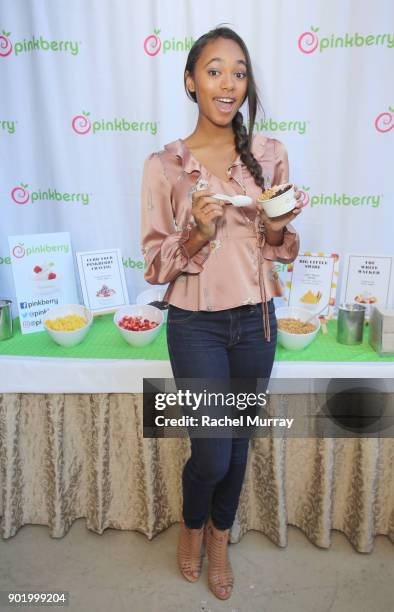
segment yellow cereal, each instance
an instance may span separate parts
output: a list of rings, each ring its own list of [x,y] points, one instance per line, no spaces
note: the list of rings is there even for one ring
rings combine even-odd
[[[286,332],[291,333],[297,334],[310,333],[316,330],[316,326],[310,323],[304,324],[301,320],[294,318],[282,318],[277,321],[278,328]]]
[[[73,331],[80,328],[84,327],[87,323],[87,319],[79,315],[73,314],[75,315],[70,314],[63,317],[58,317],[54,320],[46,319],[45,323],[49,329],[56,331]]]
[[[264,201],[272,198],[275,194],[275,189],[269,188],[268,188],[262,193],[261,193],[258,199],[260,201]]]

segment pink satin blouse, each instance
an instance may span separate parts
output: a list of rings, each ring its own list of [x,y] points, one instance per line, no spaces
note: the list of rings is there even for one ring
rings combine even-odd
[[[269,340],[270,336],[267,302],[274,296],[283,296],[283,288],[274,267],[273,261],[288,263],[294,261],[299,251],[299,236],[290,223],[284,229],[284,242],[279,246],[271,246],[265,241],[264,229],[259,223],[256,200],[261,191],[239,156],[228,169],[228,181],[224,181],[212,174],[196,159],[183,141],[179,139],[164,146],[163,150],[153,153],[145,160],[141,194],[141,245],[146,265],[144,277],[151,284],[169,284],[164,299],[175,306],[189,310],[217,311],[242,305],[262,303],[265,338]],[[190,258],[182,244],[188,240],[190,231],[195,222],[191,212],[191,196],[193,191],[207,188],[216,193],[233,194],[248,194],[255,202],[247,207],[239,208],[229,205],[225,207],[225,213],[218,222],[215,236]],[[280,141],[258,134],[253,138],[252,151],[262,168],[266,187],[288,182],[288,161],[286,149]]]

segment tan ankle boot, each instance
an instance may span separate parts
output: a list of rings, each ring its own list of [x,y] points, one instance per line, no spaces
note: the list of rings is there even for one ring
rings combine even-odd
[[[205,553],[205,541],[206,537],[205,532],[205,525],[199,529],[188,528],[182,519],[180,526],[177,554],[178,565],[182,575],[190,582],[196,582],[200,576],[202,567],[203,557]]]
[[[228,542],[230,529],[224,530],[219,530],[215,528],[210,518],[207,525],[207,536],[206,547],[208,558],[208,583],[209,587],[216,597],[223,600],[229,598],[232,592],[233,582],[233,574],[230,562],[228,556]]]

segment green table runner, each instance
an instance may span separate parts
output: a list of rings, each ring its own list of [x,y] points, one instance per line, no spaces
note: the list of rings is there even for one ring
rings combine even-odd
[[[0,355],[68,358],[127,359],[169,360],[166,339],[166,325],[163,326],[157,338],[149,346],[138,348],[132,347],[124,341],[113,322],[113,314],[95,317],[92,327],[82,343],[74,347],[66,348],[56,345],[46,331],[21,335],[19,319],[14,319],[14,334],[12,338],[0,342]],[[361,345],[349,346],[339,344],[336,340],[336,321],[328,321],[328,332],[325,336],[320,332],[312,344],[300,351],[289,351],[278,345],[275,358],[278,361],[309,361],[313,362],[324,361],[375,362],[394,362],[394,355],[381,357],[368,344],[369,327],[365,329],[364,340]]]

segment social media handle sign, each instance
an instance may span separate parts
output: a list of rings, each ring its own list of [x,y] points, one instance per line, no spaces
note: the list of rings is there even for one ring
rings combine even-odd
[[[54,306],[62,304],[78,302],[70,235],[66,232],[63,233],[42,234],[9,236],[10,255],[18,305],[21,330],[23,334],[44,330],[43,321],[47,312]]]

